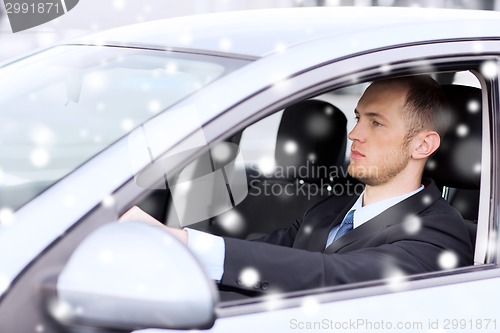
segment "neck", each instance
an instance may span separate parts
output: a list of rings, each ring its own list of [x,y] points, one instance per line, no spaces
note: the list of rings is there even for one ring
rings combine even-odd
[[[397,196],[403,195],[410,192],[417,190],[421,185],[421,176],[417,177],[410,177],[400,174],[389,181],[385,183],[377,185],[366,185],[364,194],[363,199],[363,206]]]

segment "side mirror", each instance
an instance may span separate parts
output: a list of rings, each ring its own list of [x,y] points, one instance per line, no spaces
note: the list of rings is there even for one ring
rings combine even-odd
[[[210,328],[215,320],[215,305],[218,300],[215,284],[209,279],[197,261],[188,249],[164,229],[139,222],[110,223],[98,229],[82,242],[72,255],[58,278],[56,289],[57,295],[55,299],[49,302],[49,310],[60,323],[99,327],[129,331],[144,328],[164,328],[187,329]]]

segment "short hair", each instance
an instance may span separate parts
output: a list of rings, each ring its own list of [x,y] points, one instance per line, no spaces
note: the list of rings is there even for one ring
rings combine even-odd
[[[384,83],[404,86],[408,89],[402,115],[407,129],[406,139],[410,140],[418,133],[425,130],[431,130],[436,131],[442,138],[446,132],[450,119],[448,102],[445,94],[441,87],[433,78],[428,75],[416,75],[380,80]]]

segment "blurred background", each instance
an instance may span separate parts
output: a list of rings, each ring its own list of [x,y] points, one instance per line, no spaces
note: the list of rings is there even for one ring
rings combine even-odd
[[[57,19],[37,27],[22,32],[12,33],[5,11],[4,2],[0,3],[0,61],[17,56],[35,49],[46,47],[56,42],[119,26],[152,20],[178,16],[225,11],[285,7],[328,6],[400,6],[492,10],[500,10],[500,0],[185,0],[181,1],[175,0],[80,0],[75,8]]]

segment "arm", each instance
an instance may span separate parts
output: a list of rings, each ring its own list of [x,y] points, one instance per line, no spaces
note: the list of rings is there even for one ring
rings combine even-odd
[[[421,232],[411,236],[404,232],[400,224],[389,227],[381,233],[372,237],[357,249],[343,249],[337,253],[312,252],[294,248],[288,248],[261,243],[253,243],[229,238],[225,239],[226,249],[226,257],[224,265],[224,273],[221,283],[230,287],[256,291],[292,291],[395,277],[404,277],[405,275],[436,271],[444,268],[439,265],[440,256],[446,252],[454,253],[457,258],[457,267],[472,264],[472,252],[466,234],[458,231],[462,220],[447,220],[444,216],[424,222]],[[251,285],[245,285],[241,272],[248,267],[253,267],[258,273],[258,281]],[[446,227],[440,229],[436,222]]]
[[[298,218],[291,226],[285,228],[279,229],[273,231],[268,234],[261,237],[253,240],[254,242],[258,242],[271,244],[278,245],[285,247],[292,247],[296,236],[302,222],[302,218]]]

